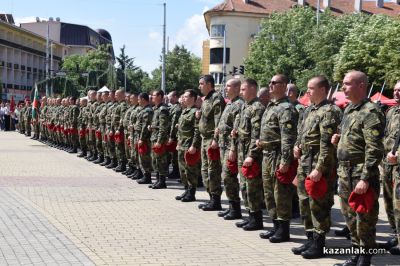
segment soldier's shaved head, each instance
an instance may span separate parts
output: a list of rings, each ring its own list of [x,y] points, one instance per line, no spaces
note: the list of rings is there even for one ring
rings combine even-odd
[[[365,73],[358,71],[349,71],[345,76],[343,82],[343,86],[342,88],[345,95],[347,99],[351,101],[353,104],[357,104],[367,97],[367,93],[368,79]]]

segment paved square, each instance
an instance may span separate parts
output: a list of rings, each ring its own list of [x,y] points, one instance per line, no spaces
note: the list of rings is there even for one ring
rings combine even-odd
[[[328,256],[322,259],[308,261],[292,254],[290,248],[300,245],[304,238],[304,233],[299,219],[292,221],[292,241],[287,243],[272,244],[257,237],[260,231],[246,232],[234,226],[235,221],[226,221],[217,217],[216,212],[203,212],[197,208],[198,203],[207,199],[207,195],[203,190],[196,194],[198,202],[184,203],[174,200],[175,196],[182,193],[182,187],[175,181],[168,181],[169,190],[150,190],[146,185],[139,185],[122,175],[67,153],[52,148],[14,132],[0,132],[0,234],[2,238],[0,245],[0,265],[176,265],[331,265],[342,261],[347,257],[339,256]],[[380,218],[378,225],[378,241],[385,241],[388,237],[389,228],[381,199]],[[374,265],[400,265],[400,258],[388,254],[372,258]],[[327,246],[348,246],[350,241],[334,237],[332,231],[327,238]],[[334,228],[343,225],[337,198],[332,212]],[[264,226],[271,226],[270,219],[265,219]]]

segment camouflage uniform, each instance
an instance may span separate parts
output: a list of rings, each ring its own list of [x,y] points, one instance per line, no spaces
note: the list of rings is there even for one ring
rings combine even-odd
[[[200,160],[197,164],[191,166],[187,165],[184,156],[185,152],[192,146],[198,150],[200,149],[201,144],[201,140],[200,135],[198,129],[198,121],[195,117],[196,109],[197,108],[194,107],[190,108],[184,108],[179,118],[178,123],[174,125],[177,129],[177,133],[178,159],[180,175],[182,183],[186,189],[197,188],[198,182],[198,177],[200,173],[200,168],[201,164]]]
[[[243,103],[240,113],[236,116],[234,125],[237,132],[236,140],[231,142],[231,150],[237,151],[237,155],[238,167],[240,175],[240,188],[245,208],[251,212],[257,212],[261,211],[263,203],[262,181],[261,174],[254,178],[250,179],[245,178],[241,170],[244,161],[247,157],[251,157],[255,163],[261,166],[262,155],[256,144],[256,140],[259,139],[260,133],[260,128],[262,115],[265,109],[264,105],[260,102],[257,97],[249,102]]]
[[[19,115],[19,131],[21,134],[25,134],[25,127],[26,129],[25,120],[25,116],[26,108],[25,106],[21,108]]]
[[[201,107],[201,117],[199,123],[199,131],[201,135],[202,139],[201,150],[201,155],[202,163],[201,170],[204,183],[207,192],[211,195],[215,195],[219,197],[222,193],[221,180],[221,172],[222,168],[220,160],[213,161],[208,158],[207,151],[210,146],[214,136],[214,132],[215,128],[218,124],[224,108],[225,106],[225,102],[221,94],[213,90],[209,94],[205,96],[203,103]]]
[[[139,154],[139,163],[141,171],[146,174],[150,174],[152,170],[152,162],[150,153],[151,151],[151,145],[150,141],[151,133],[148,128],[151,123],[153,115],[153,110],[150,105],[142,108],[140,112],[138,113],[135,125],[134,127],[137,134],[137,141],[141,140],[146,146],[147,144],[148,149],[147,153],[143,154]]]
[[[261,126],[260,141],[263,151],[263,157],[262,170],[264,194],[265,201],[269,215],[273,219],[288,221],[291,219],[292,207],[292,196],[295,190],[293,184],[283,184],[276,179],[275,173],[280,164],[285,165],[291,165],[293,158],[293,147],[296,140],[297,133],[296,131],[298,119],[298,114],[294,107],[289,101],[287,97],[275,101],[271,101],[267,106],[262,118]]]
[[[91,153],[91,155],[97,154],[96,149],[96,138],[95,133],[96,129],[94,125],[94,121],[96,114],[95,112],[100,103],[96,101],[91,101],[88,103],[87,110],[87,125],[89,130],[87,138],[87,143],[88,149]]]
[[[137,117],[138,119],[139,114],[143,108],[141,106],[137,105],[136,105],[132,111],[130,117],[130,131],[129,131],[131,142],[131,153],[130,162],[132,166],[136,168],[140,168],[138,151],[136,150],[135,145],[138,141],[140,133],[140,129],[136,127]]]
[[[383,165],[383,174],[381,177],[383,188],[383,193],[385,209],[387,214],[389,223],[392,229],[395,231],[396,227],[394,215],[394,202],[393,185],[395,181],[395,176],[398,175],[399,167],[397,164],[393,165],[388,163],[385,156],[384,156]],[[386,125],[384,135],[384,149],[385,147],[384,155],[389,153],[392,149],[395,143],[400,126],[400,106],[395,106],[388,110],[386,117]]]
[[[104,157],[109,159],[111,158],[107,147],[108,143],[108,137],[107,132],[106,119],[108,111],[107,111],[111,103],[112,102],[107,102],[100,104],[97,110],[98,111],[99,123],[99,129],[101,133],[101,139],[97,139],[97,148],[99,155],[103,155]]]
[[[47,117],[48,107],[46,104],[42,109],[41,107],[39,119],[40,121],[40,139],[42,140],[46,140],[48,136],[47,129]]]
[[[384,116],[378,106],[366,99],[355,105],[351,103],[346,107],[340,129],[340,139],[337,150],[339,185],[339,195],[341,199],[341,209],[348,227],[350,230],[353,245],[368,248],[374,248],[376,244],[375,240],[376,234],[376,225],[378,218],[379,205],[377,197],[375,201],[375,207],[368,213],[355,213],[350,207],[348,203],[348,198],[358,182],[362,180],[368,181],[370,187],[379,195],[379,173],[378,166],[382,159],[384,150],[382,142],[384,127]]]
[[[168,139],[168,135],[170,127],[170,119],[168,107],[164,103],[154,107],[153,110],[153,114],[151,126],[151,139],[152,147],[156,143],[163,145],[167,144]],[[153,151],[151,152],[153,169],[162,177],[165,178],[166,175],[168,175],[168,154],[169,153],[165,152],[161,154],[157,154]]]
[[[122,121],[122,125],[124,129],[124,137],[125,141],[124,145],[125,153],[125,157],[129,162],[130,166],[133,166],[131,162],[130,163],[131,154],[130,145],[133,145],[133,140],[131,144],[129,140],[130,132],[129,126],[130,124],[130,117],[132,112],[135,108],[135,106],[131,105],[129,107],[124,114]],[[128,144],[129,142],[129,146]]]
[[[122,119],[128,107],[126,101],[124,100],[118,103],[117,103],[115,107],[112,112],[112,118],[111,122],[112,126],[112,130],[113,131],[115,136],[115,132],[119,131],[121,140],[119,143],[115,142],[117,157],[119,161],[119,164],[124,165],[126,164],[126,160],[127,160],[125,153],[125,135],[124,128],[122,123]]]
[[[180,104],[178,103],[177,103],[170,106],[170,111],[171,125],[169,133],[169,139],[172,139],[173,141],[177,141],[177,130],[176,123],[177,125],[179,119],[182,112],[182,108]],[[169,161],[171,162],[173,169],[172,175],[177,173],[178,170],[179,172],[178,159],[178,152],[176,151],[174,152],[169,153]]]
[[[226,163],[228,160],[228,156],[231,145],[231,138],[230,134],[234,127],[235,117],[240,111],[244,102],[240,97],[237,97],[230,101],[229,101],[224,110],[218,125],[219,134],[214,137],[218,140],[218,143],[220,150],[222,165],[222,176],[226,195],[229,201],[240,202],[239,191],[239,182],[236,174],[231,173],[229,169],[227,168]]]
[[[25,110],[25,115],[24,113],[25,119],[25,131],[26,131],[25,135],[27,136],[31,136],[31,132],[32,126],[31,128],[32,114],[32,106],[28,106]]]
[[[340,122],[340,118],[334,109],[332,104],[325,100],[317,105],[312,105],[306,109],[303,115],[303,119],[299,123],[299,134],[295,145],[301,148],[302,153],[297,173],[298,182],[297,191],[300,201],[300,210],[306,232],[310,232],[314,231],[319,234],[323,235],[329,232],[331,224],[330,211],[332,206],[336,180],[334,171],[336,164],[335,148],[331,143],[331,138],[336,131],[337,127]],[[328,193],[322,198],[318,199],[314,199],[308,195],[305,189],[305,180],[307,176],[314,169],[319,170],[326,179],[328,184]]]
[[[114,109],[117,107],[118,103],[116,102],[109,102],[108,105],[106,119],[106,131],[108,135],[108,141],[106,145],[108,152],[109,157],[110,157],[113,162],[112,162],[115,166],[117,157],[116,156],[116,150],[115,141],[113,137],[110,138],[109,134],[112,133],[114,133],[112,127],[112,116],[114,112]]]
[[[71,129],[70,133],[70,138],[71,144],[73,149],[76,150],[79,144],[78,124],[78,119],[80,112],[80,108],[75,104],[74,104],[70,106],[69,113],[69,128]]]
[[[82,152],[86,153],[88,147],[87,142],[88,134],[87,136],[88,131],[88,127],[89,109],[90,108],[88,105],[80,108],[80,112],[78,118],[79,138],[80,147],[82,151]]]

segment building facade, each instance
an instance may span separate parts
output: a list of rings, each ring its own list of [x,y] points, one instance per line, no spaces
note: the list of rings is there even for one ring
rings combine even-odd
[[[244,69],[244,61],[249,52],[249,46],[260,29],[261,21],[274,12],[284,12],[292,8],[299,6],[311,6],[316,9],[317,5],[317,0],[225,0],[220,4],[203,13],[207,29],[209,33],[209,39],[203,43],[203,59],[202,64],[203,75],[206,71],[214,77],[217,85],[222,85],[224,78],[223,60],[224,34],[226,34],[226,72],[225,80],[240,74],[240,68]],[[328,8],[336,15],[361,12],[369,14],[384,14],[397,17],[400,12],[400,0],[394,0],[390,2],[382,0],[320,0],[320,6],[321,12]],[[205,43],[208,42],[209,47],[207,51]],[[237,70],[236,74],[233,70]]]

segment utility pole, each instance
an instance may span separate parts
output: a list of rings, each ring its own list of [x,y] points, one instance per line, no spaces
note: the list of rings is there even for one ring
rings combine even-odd
[[[47,23],[47,27],[46,44],[46,54],[45,67],[46,89],[46,96],[49,97],[49,93],[48,82],[47,82],[49,75],[49,20]]]
[[[54,86],[53,81],[54,70],[53,66],[54,68],[53,61],[53,44],[54,43],[50,42],[50,66],[51,86],[50,93],[52,97],[53,95],[53,84]]]
[[[161,85],[161,89],[165,94],[166,86],[166,71],[165,66],[166,44],[166,2],[163,3],[164,12],[164,16],[163,33],[163,39],[162,58],[162,74]]]
[[[226,96],[225,93],[226,74],[226,29],[224,26],[224,33],[223,50],[223,67],[222,65],[223,75],[222,86],[223,94],[224,98]]]

